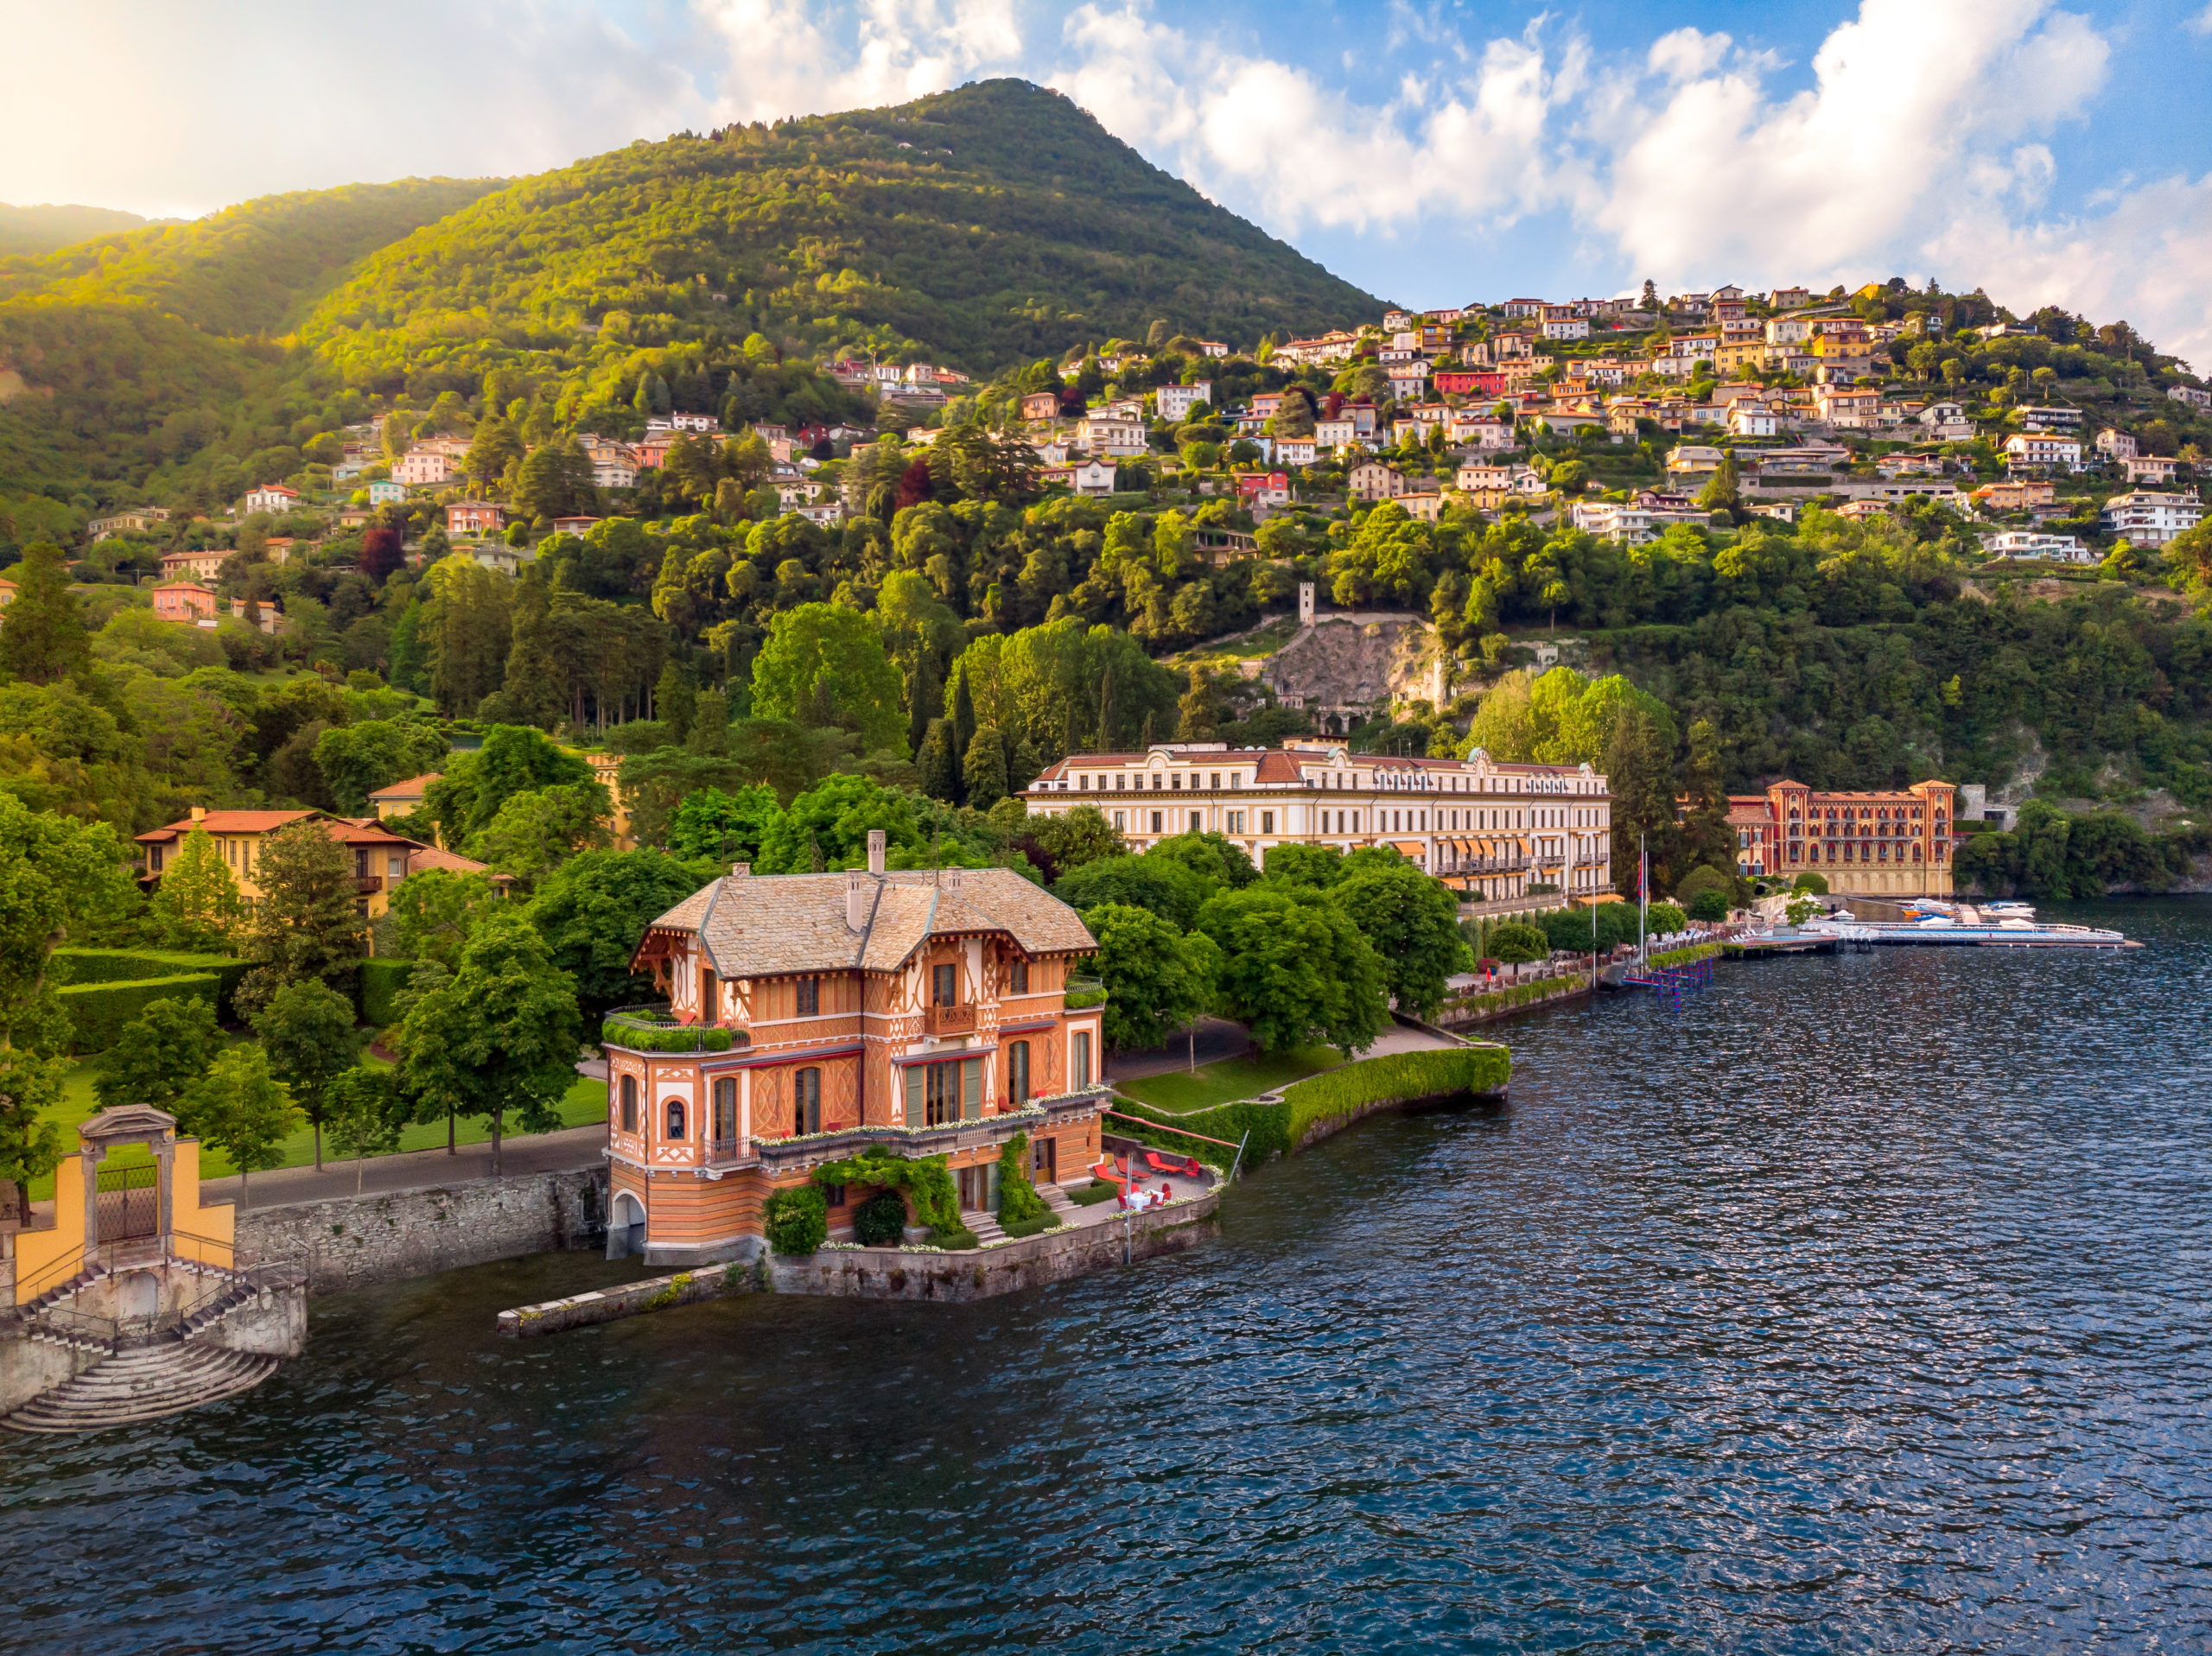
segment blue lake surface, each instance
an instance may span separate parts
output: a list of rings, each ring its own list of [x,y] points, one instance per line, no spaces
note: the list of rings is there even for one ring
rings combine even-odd
[[[2122,954],[1916,949],[1732,968],[1679,1009],[1619,996],[1497,1026],[1517,1059],[1508,1108],[1380,1118],[1242,1184],[1224,1207],[1222,1239],[1188,1254],[981,1305],[945,1308],[751,1297],[531,1342],[499,1341],[493,1314],[622,1271],[579,1257],[542,1258],[316,1302],[309,1351],[256,1393],[156,1427],[92,1438],[0,1440],[1,1650],[54,1652],[1371,1651],[2202,1651],[2212,1646],[2212,1370],[2204,1333],[2212,1246],[2212,902],[2188,898],[2056,910],[2121,926],[2150,947]]]

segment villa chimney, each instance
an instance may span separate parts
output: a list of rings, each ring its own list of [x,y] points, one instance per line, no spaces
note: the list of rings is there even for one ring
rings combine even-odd
[[[962,890],[962,870],[957,867],[944,869],[943,881],[945,889],[957,892]]]
[[[191,809],[191,821],[196,825],[203,822],[207,814],[206,807],[200,805],[194,805]]]
[[[731,877],[741,879],[749,878],[750,872],[750,863],[744,860],[732,864]]]
[[[866,929],[871,893],[871,885],[866,873],[858,869],[848,870],[847,909],[846,919],[849,930],[858,934]]]
[[[869,875],[880,877],[885,872],[887,834],[883,829],[868,830],[867,844],[868,847],[868,872]]]

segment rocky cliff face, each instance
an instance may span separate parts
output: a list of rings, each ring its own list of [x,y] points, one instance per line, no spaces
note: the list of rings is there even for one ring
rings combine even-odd
[[[1281,699],[1298,698],[1308,710],[1369,715],[1399,700],[1434,699],[1440,688],[1435,681],[1445,651],[1432,628],[1419,618],[1403,613],[1325,618],[1302,631],[1268,659],[1264,673]]]

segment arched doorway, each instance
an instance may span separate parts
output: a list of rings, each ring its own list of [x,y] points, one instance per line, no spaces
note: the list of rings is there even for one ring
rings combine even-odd
[[[645,1247],[646,1210],[635,1195],[626,1191],[616,1194],[610,1211],[606,1257],[610,1259],[643,1254]]]

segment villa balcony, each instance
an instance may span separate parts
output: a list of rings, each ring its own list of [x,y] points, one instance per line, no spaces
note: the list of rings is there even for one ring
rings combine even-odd
[[[665,1006],[620,1008],[604,1016],[600,1036],[601,1044],[643,1053],[697,1053],[726,1051],[750,1045],[748,1031],[701,1023],[684,1023],[671,1016]]]
[[[926,1009],[924,1032],[933,1037],[963,1036],[974,1034],[976,1025],[976,1006],[969,1005],[933,1006]]]
[[[1099,1085],[1081,1091],[1029,1101],[1020,1108],[923,1127],[896,1126],[854,1126],[798,1138],[752,1139],[750,1148],[763,1172],[772,1177],[800,1172],[821,1164],[849,1158],[873,1147],[910,1159],[1002,1144],[1018,1131],[1033,1132],[1070,1118],[1089,1114],[1111,1103],[1111,1089]]]

